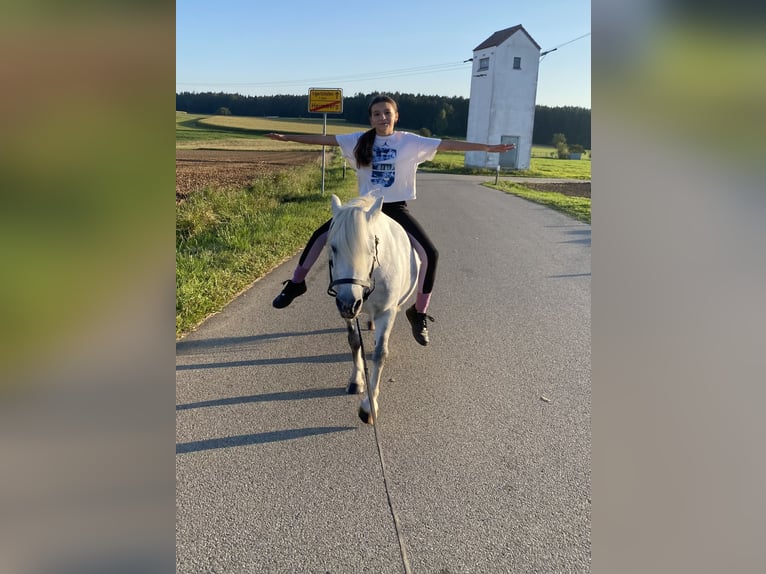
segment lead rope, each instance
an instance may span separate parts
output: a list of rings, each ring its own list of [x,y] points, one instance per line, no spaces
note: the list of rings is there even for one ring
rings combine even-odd
[[[411,574],[411,570],[405,544],[401,530],[401,526],[392,501],[388,486],[385,463],[384,462],[381,444],[377,428],[378,428],[374,406],[372,400],[368,369],[361,330],[358,315],[356,321],[357,333],[360,339],[361,351],[364,367],[365,380],[367,393],[370,403],[370,408],[373,425],[375,440],[379,456],[379,458],[387,500],[390,511],[392,517],[399,546],[402,563],[405,574]]]

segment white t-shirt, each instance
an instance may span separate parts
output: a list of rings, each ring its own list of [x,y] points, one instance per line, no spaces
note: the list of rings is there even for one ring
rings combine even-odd
[[[362,167],[356,165],[354,150],[358,140],[364,132],[345,134],[335,136],[343,155],[357,172],[360,195],[383,195],[385,202],[405,201],[416,199],[416,184],[415,179],[418,165],[434,158],[441,140],[434,138],[428,138],[407,132],[396,131],[390,136],[376,136],[373,151],[371,165]]]

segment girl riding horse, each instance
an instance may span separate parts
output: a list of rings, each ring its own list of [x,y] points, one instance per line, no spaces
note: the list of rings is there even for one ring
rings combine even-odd
[[[433,288],[439,253],[425,231],[409,212],[407,202],[416,198],[416,173],[419,165],[432,159],[438,151],[482,151],[496,153],[506,152],[514,148],[514,144],[486,144],[424,137],[394,129],[399,118],[398,107],[393,98],[379,94],[369,103],[368,112],[371,130],[341,135],[300,135],[269,133],[267,137],[279,141],[328,146],[340,146],[342,154],[356,171],[360,196],[381,192],[384,199],[382,210],[404,228],[421,260],[416,301],[406,312],[415,340],[422,345],[429,345],[427,322],[430,318],[427,314]],[[315,231],[305,248],[294,271],[292,279],[284,282],[282,292],[273,300],[273,306],[280,309],[288,306],[297,297],[306,292],[305,278],[320,254],[326,242],[331,220]]]

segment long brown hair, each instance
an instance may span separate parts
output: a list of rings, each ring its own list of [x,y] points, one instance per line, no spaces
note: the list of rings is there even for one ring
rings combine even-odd
[[[357,166],[369,166],[372,161],[372,151],[376,133],[375,127],[364,133],[359,139],[354,149],[354,155],[356,160]],[[395,100],[388,96],[384,95],[378,95],[372,99],[368,107],[368,117],[371,117],[372,109],[372,105],[382,102],[386,102],[392,105],[396,113],[398,113],[398,106]]]

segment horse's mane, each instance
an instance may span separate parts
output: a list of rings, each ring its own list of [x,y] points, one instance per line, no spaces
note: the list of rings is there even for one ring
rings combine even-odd
[[[376,200],[376,197],[371,195],[366,195],[362,196],[358,196],[351,199],[342,206],[344,208],[360,207],[364,210],[368,209],[373,205]]]

